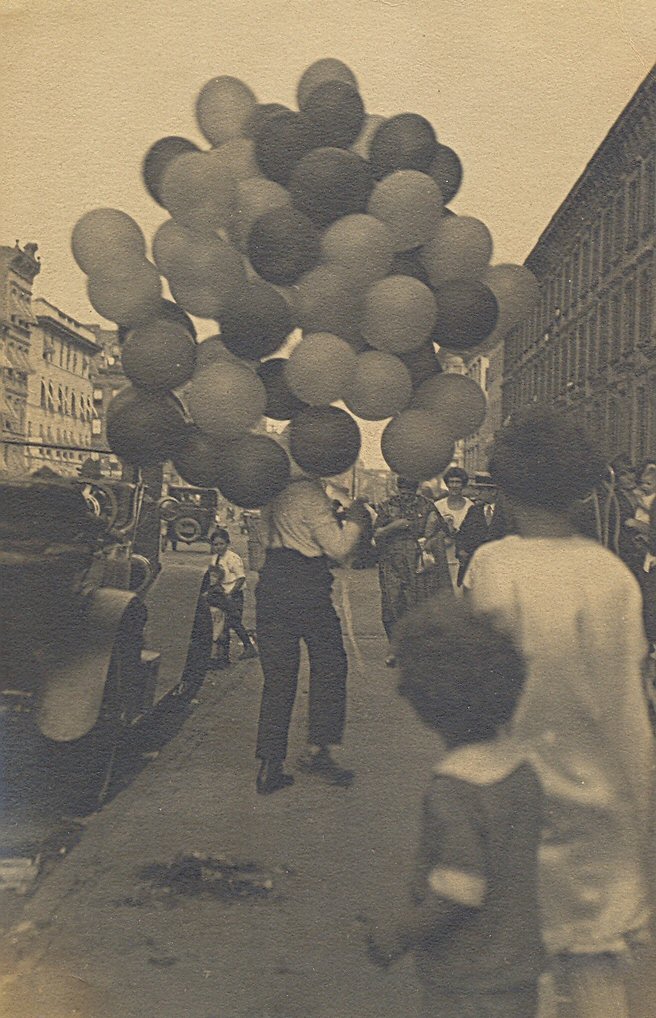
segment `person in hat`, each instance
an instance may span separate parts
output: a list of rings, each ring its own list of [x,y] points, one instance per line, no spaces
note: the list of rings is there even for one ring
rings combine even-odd
[[[474,475],[473,487],[476,494],[476,501],[469,507],[456,535],[455,551],[459,564],[456,586],[461,587],[470,561],[475,551],[483,544],[503,538],[513,529],[507,507],[499,496],[498,489],[490,474],[486,472],[479,472]]]
[[[408,610],[439,590],[451,588],[443,543],[445,526],[432,501],[418,494],[418,483],[412,479],[397,477],[397,494],[380,504],[374,527],[374,536],[378,553],[379,577],[383,628],[391,644],[396,623]],[[387,667],[394,667],[397,661],[392,652],[386,660]],[[433,558],[429,568],[425,568],[427,554]]]

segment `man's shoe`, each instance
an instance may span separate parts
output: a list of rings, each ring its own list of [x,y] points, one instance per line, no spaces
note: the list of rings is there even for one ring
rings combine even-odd
[[[309,752],[302,755],[297,762],[299,769],[308,774],[316,776],[327,783],[339,787],[347,787],[351,785],[355,777],[354,771],[342,767],[335,761],[327,749],[321,749],[316,753]]]
[[[272,794],[277,791],[290,786],[294,783],[294,779],[292,775],[286,774],[283,770],[283,765],[281,761],[262,759],[256,781],[256,790],[258,794],[265,795]]]
[[[249,647],[245,648],[239,656],[239,661],[254,659],[258,657],[258,653],[254,645]]]

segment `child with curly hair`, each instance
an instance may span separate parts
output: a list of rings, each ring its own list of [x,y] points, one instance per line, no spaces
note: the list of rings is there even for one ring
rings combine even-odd
[[[537,1014],[538,980],[543,964],[538,907],[537,856],[543,820],[543,797],[537,775],[505,731],[524,683],[525,666],[511,639],[497,630],[488,619],[475,616],[468,605],[443,596],[414,609],[399,624],[395,639],[402,676],[399,689],[423,722],[440,734],[449,751],[436,767],[424,801],[422,831],[413,886],[413,903],[402,912],[370,925],[369,952],[373,962],[385,968],[407,951],[412,951],[424,992],[425,1014],[449,1018],[532,1018]]]
[[[527,678],[514,721],[514,738],[530,752],[547,797],[547,821],[540,851],[540,873],[543,931],[563,1016],[570,1018],[628,1018],[625,963],[646,933],[650,917],[647,884],[650,801],[653,785],[653,743],[643,682],[643,669],[647,650],[638,582],[621,560],[601,545],[574,532],[570,512],[573,503],[588,493],[603,477],[604,461],[582,430],[552,410],[536,408],[513,419],[497,436],[490,456],[489,471],[510,503],[519,533],[477,549],[465,578],[474,610],[491,614],[514,637],[527,662]]]

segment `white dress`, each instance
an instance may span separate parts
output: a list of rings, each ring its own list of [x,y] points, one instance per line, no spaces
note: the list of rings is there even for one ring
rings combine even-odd
[[[646,873],[650,833],[650,802],[654,778],[653,739],[644,695],[642,671],[647,648],[642,618],[641,594],[636,580],[621,560],[597,543],[580,537],[539,539],[510,536],[477,549],[465,578],[475,609],[493,613],[513,635],[527,662],[527,679],[514,720],[514,735],[529,752],[547,795],[547,823],[540,855],[541,886],[545,944],[551,953],[595,954],[624,951],[628,935],[645,930],[649,917]]]
[[[465,505],[459,509],[451,509],[448,504],[448,496],[435,502],[435,508],[442,519],[451,521],[454,533],[458,532],[467,513],[474,503],[468,498],[463,496]],[[455,543],[455,537],[445,535],[445,547],[448,566],[454,593],[458,596],[462,596],[462,587],[457,586],[457,578],[460,564],[456,556]]]

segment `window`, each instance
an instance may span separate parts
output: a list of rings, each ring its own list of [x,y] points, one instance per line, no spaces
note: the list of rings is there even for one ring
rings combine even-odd
[[[627,224],[627,250],[635,247],[638,241],[640,208],[640,178],[638,174],[629,182],[628,195]]]
[[[570,308],[574,309],[578,301],[580,290],[580,273],[581,257],[580,250],[577,248],[572,256],[570,283]]]
[[[72,369],[75,374],[77,372],[78,362],[78,357],[77,352],[73,352]]]
[[[617,260],[624,251],[625,237],[625,197],[622,189],[616,197],[614,207],[614,227],[613,250],[613,260]]]
[[[644,173],[642,193],[642,233],[648,233],[654,230],[654,224],[656,217],[656,155],[651,155],[644,166]]]
[[[568,338],[568,366],[567,379],[568,383],[576,383],[578,368],[577,347],[577,330],[573,329]]]
[[[651,341],[652,325],[653,286],[652,281],[652,266],[649,263],[640,270],[639,285],[639,342],[644,345],[648,345]]]
[[[636,288],[634,279],[630,279],[625,284],[624,290],[623,327],[623,350],[633,350],[635,343],[636,303]]]
[[[590,232],[588,231],[583,240],[581,252],[581,276],[580,291],[582,295],[587,293],[590,283]]]
[[[612,209],[610,208],[603,213],[602,224],[603,233],[602,262],[602,272],[605,276],[610,268],[614,243],[614,219]]]
[[[92,435],[101,435],[101,420],[95,419],[91,421],[92,427]]]
[[[57,410],[60,414],[64,414],[64,401],[63,392],[61,387],[58,388]]]
[[[563,335],[560,342],[560,367],[559,390],[560,393],[565,392],[567,383],[569,370],[568,364],[569,344],[567,336]]]
[[[598,364],[601,369],[608,364],[609,346],[609,336],[608,332],[609,328],[609,305],[608,298],[605,298],[601,305],[599,313],[598,347]]]
[[[40,387],[40,407],[45,410],[47,406],[47,393],[46,386],[44,380],[41,380]]]
[[[607,432],[608,448],[612,456],[616,455],[620,446],[619,437],[619,423],[617,405],[612,399],[608,405]]]
[[[591,288],[597,287],[600,268],[601,240],[601,224],[597,223],[593,230],[591,244]]]
[[[597,313],[591,314],[588,320],[587,359],[587,371],[588,377],[593,377],[597,371]]]
[[[641,386],[636,389],[634,404],[634,418],[633,425],[634,447],[634,461],[641,462],[648,454],[648,438],[649,434],[648,405],[644,386]]]
[[[610,357],[612,363],[619,359],[622,348],[622,305],[621,294],[619,290],[615,290],[611,296],[610,311]]]
[[[73,417],[77,417],[77,403],[75,394],[73,391],[70,398],[70,412]]]
[[[563,309],[566,313],[570,308],[571,291],[571,262],[569,258],[564,262],[563,293]]]

